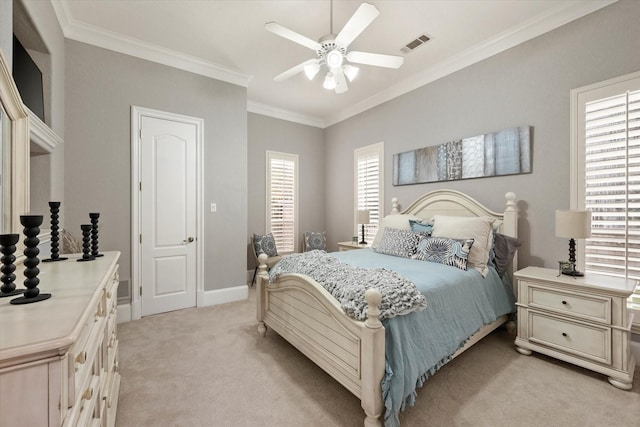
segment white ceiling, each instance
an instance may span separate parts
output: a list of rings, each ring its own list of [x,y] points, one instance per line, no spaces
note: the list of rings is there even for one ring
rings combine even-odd
[[[350,46],[350,50],[405,56],[403,66],[397,70],[361,65],[358,78],[350,83],[348,92],[339,94],[323,89],[321,73],[311,82],[302,73],[282,82],[274,82],[272,78],[289,68],[315,56],[313,51],[266,31],[263,24],[272,20],[315,41],[330,32],[330,0],[51,0],[66,37],[206,75],[247,87],[248,110],[321,127],[330,125],[525,41],[612,3],[612,0],[447,0],[368,0],[380,10],[380,15]],[[363,1],[357,0],[335,0],[333,7],[333,31],[336,35]],[[399,51],[403,46],[422,34],[428,35],[432,40],[408,54]]]

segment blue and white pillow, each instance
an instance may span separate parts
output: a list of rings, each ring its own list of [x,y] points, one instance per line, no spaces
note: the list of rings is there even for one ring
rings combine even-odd
[[[392,228],[385,228],[383,232],[382,238],[378,247],[374,249],[375,252],[383,254],[401,257],[410,258],[416,253],[416,249],[421,238],[426,237],[419,233],[415,233],[409,230],[404,230]]]
[[[312,232],[308,231],[304,233],[305,245],[305,251],[318,250],[326,250],[326,237],[325,232]]]
[[[468,256],[474,241],[473,239],[452,239],[441,237],[425,237],[419,243],[415,255],[411,257],[418,260],[434,262],[455,267],[467,271],[467,262]]]
[[[419,232],[424,233],[428,236],[431,236],[433,229],[433,224],[431,223],[427,223],[423,222],[420,220],[409,220],[411,230],[414,232]]]
[[[275,241],[274,237],[272,233],[269,233],[265,235],[253,234],[253,242],[255,251],[258,256],[262,253],[265,253],[269,257],[273,257],[278,255]]]

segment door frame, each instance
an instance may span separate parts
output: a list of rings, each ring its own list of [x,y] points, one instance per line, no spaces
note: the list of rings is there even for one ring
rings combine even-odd
[[[142,200],[140,196],[141,168],[141,139],[140,128],[143,116],[164,120],[170,120],[195,125],[196,131],[196,263],[196,307],[204,306],[203,261],[202,263],[204,249],[203,234],[203,146],[204,120],[198,118],[131,105],[131,112],[131,293],[131,320],[141,319],[142,308],[141,303],[141,247],[140,236],[141,230],[140,217]]]

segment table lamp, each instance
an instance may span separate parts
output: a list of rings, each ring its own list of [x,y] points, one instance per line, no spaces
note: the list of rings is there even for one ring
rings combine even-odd
[[[365,240],[365,224],[369,224],[370,222],[370,211],[368,210],[358,210],[357,213],[357,223],[362,225],[362,238],[359,244],[364,245],[368,243]]]
[[[591,211],[563,210],[556,210],[555,223],[555,233],[556,237],[569,238],[569,260],[570,266],[562,269],[562,273],[566,275],[577,276],[583,276],[584,274],[576,270],[575,245],[575,239],[582,239],[591,237]]]

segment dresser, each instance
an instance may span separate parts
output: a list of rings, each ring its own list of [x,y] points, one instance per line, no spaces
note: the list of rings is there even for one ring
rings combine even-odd
[[[631,327],[634,315],[627,310],[627,300],[636,286],[636,281],[588,273],[584,277],[558,276],[558,270],[535,267],[528,267],[515,273],[518,293],[518,331],[515,343],[517,351],[528,356],[534,351],[607,375],[610,383],[621,389],[628,390],[632,388],[635,363],[630,344]]]
[[[0,298],[0,426],[94,426],[114,426],[120,385],[120,375],[118,371],[118,343],[116,327],[116,310],[119,252],[105,252],[104,256],[88,262],[75,262],[79,255],[69,255],[66,261],[39,264],[39,291],[52,294],[51,299],[26,305],[10,305],[12,297]],[[18,266],[16,284],[22,288],[22,266]]]

